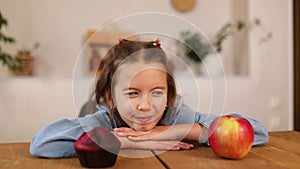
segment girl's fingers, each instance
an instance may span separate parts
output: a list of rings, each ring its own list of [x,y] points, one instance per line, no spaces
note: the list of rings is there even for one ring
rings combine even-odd
[[[186,150],[191,149],[195,146],[192,144],[190,144],[182,142],[178,142],[174,147],[174,145],[169,149],[172,150],[179,150],[183,149]]]
[[[145,132],[139,131],[133,131],[132,129],[128,128],[115,128],[114,131],[118,136],[125,137],[133,137],[131,138],[145,135]],[[142,138],[140,139],[138,140],[145,140]]]
[[[120,127],[122,128],[114,128],[114,132],[129,132],[133,129],[125,127]]]
[[[176,151],[177,151],[181,149],[180,147],[176,146],[173,147],[169,150]]]
[[[178,146],[182,149],[190,149],[194,147],[194,145],[192,144],[181,142],[180,142],[176,145]]]
[[[191,149],[195,146],[193,144],[183,143],[185,142],[169,141],[151,141],[147,142],[147,141],[143,143],[149,143],[151,144],[149,145],[145,145],[148,146],[146,149],[163,150],[168,150],[177,151],[182,149],[185,150]],[[141,142],[135,142],[137,143],[142,147],[143,141]]]
[[[146,141],[150,139],[148,137],[144,135],[139,135],[141,136],[128,136],[128,139],[132,141]]]
[[[167,126],[161,127],[163,126],[158,126],[153,129],[148,131],[135,131],[130,128],[123,127],[119,128],[115,128],[114,131],[119,136],[124,137],[128,137],[129,140],[134,141],[142,141],[155,140],[157,141],[162,140],[160,141],[169,140],[176,140],[176,137],[173,136],[174,134],[166,132],[169,127]]]
[[[171,150],[175,151],[183,149],[184,150],[192,149],[194,146],[194,145],[186,143],[180,142],[179,143],[175,145],[171,145],[173,146],[168,149]]]
[[[116,132],[117,135],[123,137],[135,137],[138,135],[136,133],[126,132]]]
[[[133,130],[130,128],[123,127],[119,128],[115,128],[114,131],[117,135],[123,137],[127,136],[132,135],[134,134]]]

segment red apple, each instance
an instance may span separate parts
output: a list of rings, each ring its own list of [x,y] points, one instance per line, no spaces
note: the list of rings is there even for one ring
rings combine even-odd
[[[208,131],[208,140],[211,147],[213,151],[217,156],[232,159],[240,159],[247,155],[251,149],[254,139],[254,130],[252,126],[248,120],[244,118],[234,117],[236,116],[224,115],[226,116],[221,116],[215,119],[211,124]]]

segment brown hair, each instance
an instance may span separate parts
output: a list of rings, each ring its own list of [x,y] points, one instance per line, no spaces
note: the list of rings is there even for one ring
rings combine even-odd
[[[95,94],[97,103],[104,105],[110,109],[110,118],[115,119],[117,123],[121,121],[118,111],[110,104],[108,99],[112,99],[113,94],[111,90],[114,87],[112,81],[115,73],[119,66],[126,63],[133,63],[137,62],[150,63],[158,63],[162,64],[165,68],[167,73],[167,85],[168,89],[167,94],[167,105],[169,110],[173,109],[177,93],[174,79],[169,70],[168,61],[165,52],[161,49],[160,45],[157,45],[157,41],[153,41],[147,42],[135,41],[123,40],[118,44],[114,45],[107,53],[103,59],[103,66],[99,75],[96,85]],[[152,49],[150,50],[144,50],[146,49]]]

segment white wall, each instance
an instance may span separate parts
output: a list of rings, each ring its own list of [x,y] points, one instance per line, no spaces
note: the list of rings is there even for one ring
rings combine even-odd
[[[229,12],[231,0],[219,1],[221,0],[202,1],[198,1],[193,11],[186,13],[180,13],[176,11],[168,0],[163,1],[157,0],[153,0],[149,1],[145,0],[141,1],[130,0],[124,1],[112,0],[108,1],[100,0],[89,0],[88,2],[83,0],[61,0],[32,0],[28,1],[6,0],[1,0],[1,10],[9,21],[9,28],[7,32],[15,36],[17,41],[17,45],[11,46],[7,46],[8,51],[16,54],[16,50],[25,47],[30,47],[38,40],[41,44],[41,48],[37,51],[36,64],[37,64],[35,72],[37,76],[56,76],[71,77],[76,59],[79,54],[84,41],[84,37],[88,29],[94,28],[98,28],[111,21],[130,14],[140,12],[148,12],[152,11],[159,12],[164,12],[180,16],[186,19],[194,24],[207,34],[211,35],[217,31],[221,25],[230,19],[231,15]],[[66,65],[59,64],[58,61]],[[159,27],[164,25],[156,25]]]
[[[29,141],[31,138],[39,129],[53,121],[63,118],[75,118],[76,114],[73,110],[71,87],[71,80],[64,78],[39,78],[41,79],[33,78],[28,79],[26,78],[10,78],[8,79],[0,79],[0,86],[1,90],[0,99],[0,134],[1,132],[0,142],[16,142]]]
[[[16,46],[5,46],[6,50],[13,53],[18,49],[25,46],[30,47],[38,40],[42,46],[37,50],[35,59],[36,65],[35,70],[36,76],[32,78],[10,78],[10,75],[1,68],[0,75],[0,106],[1,131],[0,142],[19,141],[29,141],[36,131],[43,126],[55,120],[66,117],[71,118],[75,116],[72,100],[72,74],[76,58],[79,54],[84,41],[84,35],[89,28],[97,28],[111,20],[133,13],[150,11],[170,13],[186,19],[198,27],[210,37],[219,27],[231,17],[221,12],[231,7],[224,0],[198,0],[193,11],[186,13],[179,13],[171,6],[170,1],[148,0],[137,1],[133,0],[121,1],[113,0],[109,1],[91,0],[87,1],[55,0],[32,0],[28,1],[6,0],[0,0],[1,12],[8,18],[9,26],[5,31],[16,37],[17,42]],[[265,25],[265,29],[273,31],[273,38],[269,43],[261,45],[258,42],[261,35],[259,31],[251,31],[249,52],[250,60],[250,73],[248,77],[227,77],[227,90],[225,112],[239,112],[259,120],[270,130],[283,130],[292,129],[292,15],[292,4],[291,0],[284,1],[280,0],[250,0],[249,5],[249,18],[259,17]],[[210,105],[210,83],[208,78],[198,78],[201,94],[200,111],[208,112]]]

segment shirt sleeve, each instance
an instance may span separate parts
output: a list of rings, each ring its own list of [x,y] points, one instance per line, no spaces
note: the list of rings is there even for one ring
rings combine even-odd
[[[95,127],[106,127],[111,128],[109,121],[102,116],[104,115],[98,112],[97,113],[80,118],[72,119],[73,120],[66,119],[60,120],[46,126],[39,131],[33,138],[30,145],[30,153],[35,156],[41,157],[52,158],[57,158],[74,157],[76,156],[76,152],[73,146],[76,140],[85,132],[87,132]]]
[[[52,158],[75,157],[76,153],[73,147],[73,146],[75,142],[83,132],[82,128],[77,120],[73,120],[63,119],[48,125],[41,129],[34,137],[31,142],[30,147],[30,153],[35,156],[42,157]]]
[[[212,114],[203,114],[194,111],[180,101],[177,100],[175,106],[174,110],[166,117],[167,125],[186,124],[192,124],[197,123],[201,124],[204,128],[199,140],[200,143],[204,143],[208,145],[209,145],[207,138],[208,136],[208,129],[212,121],[219,116]],[[257,120],[234,113],[235,114],[228,114],[235,116],[244,118],[248,120],[251,124],[254,130],[254,140],[253,145],[262,145],[267,143],[268,141],[268,133],[265,127],[258,121]]]

